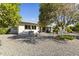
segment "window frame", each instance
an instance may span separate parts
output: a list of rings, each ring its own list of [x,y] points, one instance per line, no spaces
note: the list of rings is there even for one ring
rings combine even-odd
[[[33,30],[36,30],[36,26],[34,24],[32,27]]]
[[[25,29],[31,29],[31,26],[29,25],[25,25]]]

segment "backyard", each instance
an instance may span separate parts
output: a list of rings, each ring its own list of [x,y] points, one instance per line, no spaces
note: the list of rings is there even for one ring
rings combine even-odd
[[[49,34],[43,33],[41,35],[46,37],[37,38],[36,37],[36,41],[35,44],[32,43],[28,41],[22,41],[24,40],[28,40],[25,38],[16,38],[15,35],[10,34],[8,35],[0,35],[1,44],[0,47],[0,55],[3,56],[3,55],[6,56],[6,55],[11,56],[75,56],[79,55],[79,40],[78,39],[63,41],[56,41],[52,36],[52,34]],[[51,37],[47,37],[48,35]]]

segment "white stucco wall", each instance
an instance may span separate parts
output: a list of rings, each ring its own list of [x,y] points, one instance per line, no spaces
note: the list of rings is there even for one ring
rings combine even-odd
[[[18,34],[22,34],[22,33],[30,31],[34,31],[34,33],[38,33],[39,29],[38,25],[37,27],[36,25],[36,29],[25,29],[25,26],[24,25],[20,25],[19,27],[18,25]]]
[[[23,25],[19,25],[21,26],[18,26],[18,34],[21,34],[24,30],[24,26]]]
[[[47,25],[47,27],[53,27],[57,25],[54,23],[50,23],[52,24]]]
[[[47,25],[47,27],[51,27],[51,32],[53,32],[53,27],[57,25],[54,23],[50,23],[52,24]]]

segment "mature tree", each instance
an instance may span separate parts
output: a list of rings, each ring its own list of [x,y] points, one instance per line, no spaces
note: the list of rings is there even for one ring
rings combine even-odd
[[[21,20],[20,21],[21,17],[19,13],[20,9],[20,7],[19,9],[20,4],[12,3],[7,4],[9,3],[2,4],[4,3],[1,3],[0,6],[0,26],[3,27],[10,27],[8,26],[16,27],[19,23]]]
[[[41,27],[45,27],[50,21],[50,20],[52,17],[53,16],[49,14],[52,12],[52,8],[51,4],[47,3],[48,4],[40,4],[40,11],[39,20],[39,24]]]
[[[60,27],[62,30],[62,31],[61,35],[63,32],[64,30],[65,32],[65,28],[69,25],[76,22],[74,21],[77,20],[78,20],[79,13],[75,12],[77,11],[75,5],[76,4],[70,4],[66,3],[68,4],[64,3],[63,4],[57,3],[59,4],[53,3],[55,4],[41,4],[40,6],[40,10],[39,23],[40,25],[42,22],[42,25],[46,25],[45,26],[49,24],[54,22],[55,24],[56,22],[56,27]]]
[[[74,8],[75,4],[59,4],[59,6],[57,10],[56,11],[56,21],[54,18],[56,25],[57,23],[58,28],[59,26],[61,30],[60,33],[61,34],[63,34],[63,32],[66,32],[65,29],[67,26],[75,22],[75,18],[74,20],[72,16],[74,15],[75,9]]]

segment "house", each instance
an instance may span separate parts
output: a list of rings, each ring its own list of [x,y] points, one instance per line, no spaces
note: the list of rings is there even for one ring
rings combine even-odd
[[[38,33],[39,31],[44,32],[53,32],[53,27],[57,25],[54,23],[52,23],[48,25],[45,27],[39,27],[38,24],[30,22],[21,22],[19,26],[18,27],[18,34],[25,34],[23,33],[27,34],[25,33],[29,31],[34,31],[34,33]]]
[[[34,33],[43,32],[53,32],[53,27],[57,24],[52,23],[48,25],[45,27],[39,27],[38,24],[30,22],[21,22],[17,28],[11,28],[10,33],[17,34],[26,34],[30,31],[33,31]]]
[[[38,24],[29,22],[21,22],[19,26],[18,27],[18,34],[25,34],[29,32],[29,31],[33,31],[34,33],[38,33],[39,29]]]
[[[17,30],[13,30],[12,28],[12,32],[15,33],[17,32],[19,34],[26,34],[30,31],[33,31],[34,33],[38,33],[39,31],[44,32],[53,32],[53,28],[56,24],[53,23],[46,26],[47,27],[41,27],[41,29],[38,25],[38,24],[30,22],[21,22],[17,28]]]

